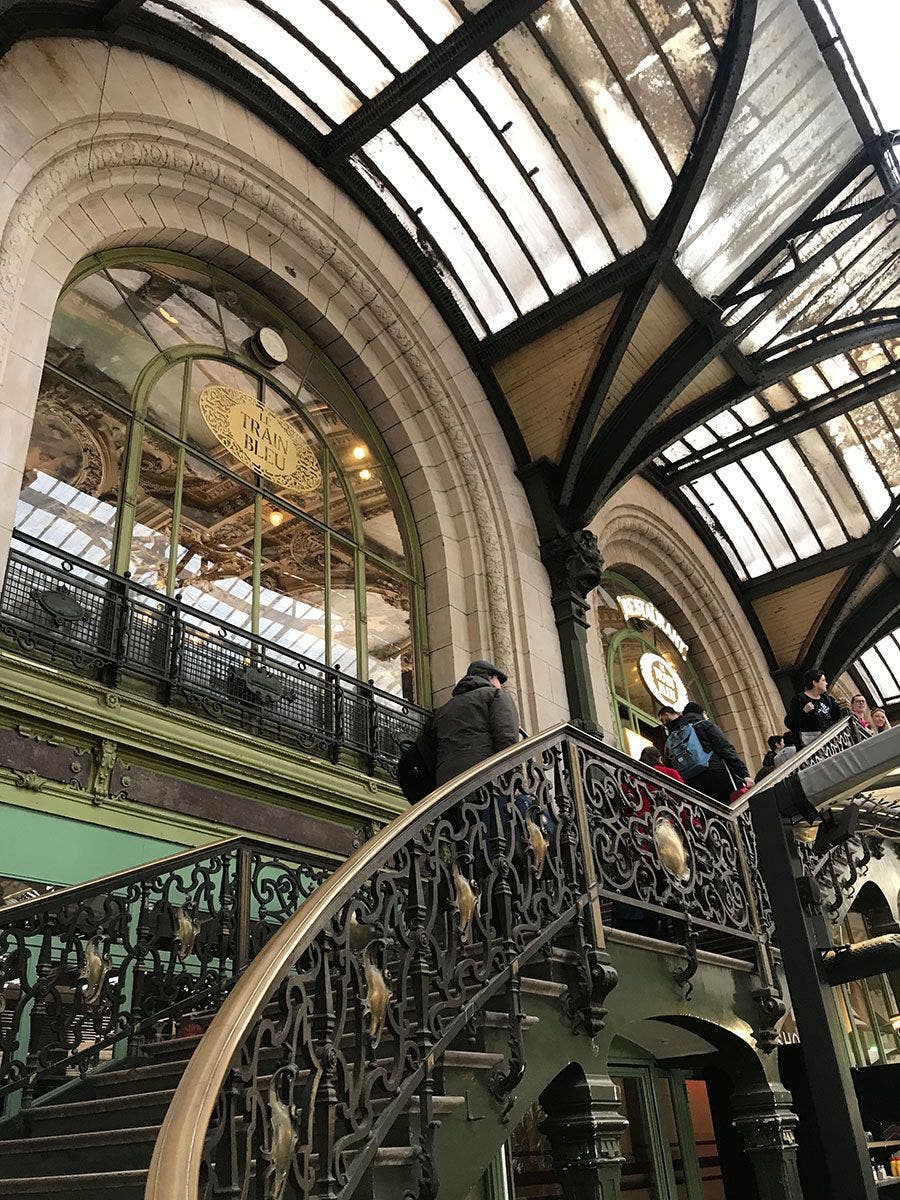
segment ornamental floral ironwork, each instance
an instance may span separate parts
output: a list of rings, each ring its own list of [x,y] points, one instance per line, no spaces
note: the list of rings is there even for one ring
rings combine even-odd
[[[93,883],[67,889],[0,909],[0,994],[4,1007],[0,1030],[0,1105],[22,1105],[96,1066],[105,1058],[121,1056],[142,1037],[153,1037],[155,1029],[185,1013],[216,1006],[242,970],[330,872],[332,863],[314,854],[292,853],[256,841],[239,838],[182,854]]]
[[[529,1058],[522,989],[533,975],[561,987],[560,1004],[575,1029],[595,1035],[605,1024],[604,1000],[617,978],[605,946],[601,908],[608,898],[644,914],[655,928],[664,916],[678,937],[684,927],[693,962],[708,937],[751,960],[769,987],[773,977],[735,815],[568,726],[522,743],[422,802],[373,838],[279,934],[265,979],[251,967],[230,999],[229,1028],[242,1010],[240,1042],[218,1059],[217,1038],[230,1036],[215,1021],[186,1071],[167,1124],[175,1132],[195,1084],[217,1079],[221,1087],[191,1181],[202,1200],[224,1193],[246,1199],[265,1194],[350,1197],[366,1177],[376,1151],[403,1119],[416,1165],[407,1195],[421,1200],[434,1194],[435,1099],[444,1086],[442,1059],[448,1050],[478,1036],[487,1012],[502,1019],[506,1049],[488,1082],[502,1118],[510,1111]],[[172,1161],[165,1128],[154,1161]]]

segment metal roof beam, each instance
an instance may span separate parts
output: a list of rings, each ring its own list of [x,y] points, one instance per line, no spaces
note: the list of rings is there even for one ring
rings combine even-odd
[[[396,77],[375,97],[363,105],[325,138],[324,155],[328,163],[336,163],[349,158],[371,139],[530,15],[546,0],[491,0],[480,11],[467,19],[424,57]]]
[[[485,362],[495,363],[517,350],[581,314],[602,301],[616,295],[625,288],[646,275],[652,265],[652,252],[645,247],[641,247],[592,275],[496,332],[484,338],[480,344],[480,352]]]
[[[900,313],[897,320],[880,322],[875,326],[856,326],[854,330],[844,330],[823,341],[817,341],[772,361],[753,356],[745,360],[752,369],[752,382],[748,384],[742,379],[734,380],[710,392],[687,408],[653,427],[636,449],[633,456],[622,468],[621,482],[662,449],[680,439],[693,428],[765,388],[782,381],[788,376],[836,354],[889,337],[900,336]],[[840,412],[823,415],[824,407],[817,410],[820,418],[825,419]],[[876,378],[866,377],[859,381],[865,384],[876,383]],[[872,393],[870,400],[887,393]],[[900,387],[900,375],[895,386]],[[618,486],[618,479],[611,486]]]
[[[560,502],[563,510],[570,510],[569,522],[573,527],[586,524],[588,519],[574,502],[582,462],[590,447],[592,434],[607,393],[630,341],[666,269],[672,262],[681,238],[712,167],[732,115],[749,54],[757,6],[756,0],[736,0],[712,88],[686,162],[658,219],[649,246],[653,253],[653,264],[645,279],[626,288],[623,292],[600,356],[589,381],[570,433],[560,466],[561,488]]]
[[[830,634],[818,653],[818,659],[829,678],[834,678],[866,650],[891,631],[900,618],[900,581],[893,577],[880,586],[836,627],[832,626]]]
[[[752,427],[723,450],[683,467],[676,467],[668,473],[666,488],[675,488],[720,469],[753,453],[766,449],[836,417],[842,416],[868,402],[873,401],[900,390],[900,364],[896,364],[890,372],[875,380],[860,380],[857,384],[849,385],[830,400],[775,421],[773,425],[761,430]]]
[[[877,527],[861,538],[855,539],[835,548],[826,550],[810,557],[777,569],[757,578],[749,580],[740,585],[745,596],[752,600],[778,592],[830,572],[852,566],[868,560],[878,553],[879,541]]]
[[[135,17],[145,0],[104,0],[100,7],[100,18],[105,28],[116,28]]]
[[[653,427],[685,387],[729,345],[734,345],[768,312],[809,276],[892,206],[895,196],[891,194],[880,197],[867,212],[858,217],[768,293],[752,310],[718,337],[696,324],[684,332],[650,368],[596,433],[583,458],[569,508],[585,523],[592,518],[609,494],[663,446],[653,432]]]
[[[824,615],[817,632],[810,645],[810,656],[818,660],[829,647],[843,625],[853,619],[854,613],[853,598],[880,565],[889,565],[893,577],[886,583],[896,596],[899,609],[900,607],[900,564],[894,556],[894,548],[900,538],[900,497],[896,497],[874,531],[875,546],[870,559],[861,561],[849,574]],[[865,599],[862,608],[869,602]]]

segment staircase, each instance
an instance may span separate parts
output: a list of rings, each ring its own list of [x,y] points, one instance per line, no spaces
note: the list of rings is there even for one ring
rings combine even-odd
[[[718,805],[567,725],[503,751],[401,815],[341,866],[241,838],[0,911],[0,981],[4,981],[5,1012],[0,1013],[0,1093],[7,1107],[0,1129],[0,1196],[118,1200],[401,1200],[430,1200],[439,1181],[448,1200],[465,1196],[520,1115],[569,1061],[589,1065],[616,974],[606,946],[605,927],[637,928],[681,945],[686,985],[704,949],[748,962],[767,995],[778,997],[778,982],[767,939],[767,911],[746,814]]]
[[[88,1196],[103,1200],[143,1200],[151,1157],[165,1115],[187,1065],[202,1037],[201,1031],[187,1036],[173,1036],[145,1045],[140,1056],[93,1073],[61,1095],[30,1109],[20,1120],[21,1128],[0,1143],[0,1197],[28,1197],[34,1200],[81,1200]],[[486,1009],[478,1013],[477,1025],[459,1039],[458,1046],[443,1054],[438,1090],[432,1101],[433,1116],[446,1128],[458,1127],[466,1137],[475,1121],[497,1125],[490,1080],[503,1063],[509,1040],[510,1018],[506,1012]],[[381,1200],[401,1196],[418,1167],[419,1153],[412,1133],[419,1117],[419,1102],[414,1097],[403,1116],[394,1124],[374,1156],[366,1183],[356,1194]],[[520,983],[524,1006],[521,1027],[528,1037],[535,1036],[542,1019],[527,1009],[558,1003],[564,985],[547,980],[526,978]],[[450,1138],[445,1171],[459,1174],[458,1138]],[[216,1013],[214,1009],[191,1017],[191,1024],[205,1029]],[[383,1065],[392,1062],[390,1038],[382,1043]],[[267,1087],[273,1076],[261,1075],[260,1084]],[[294,1086],[302,1086],[306,1080],[299,1072]],[[478,1170],[470,1170],[474,1182]]]

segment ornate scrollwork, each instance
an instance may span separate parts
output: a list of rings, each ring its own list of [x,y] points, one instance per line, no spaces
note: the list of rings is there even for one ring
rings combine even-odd
[[[594,862],[602,893],[617,901],[659,910],[672,910],[691,918],[696,925],[750,934],[753,927],[752,911],[741,870],[740,831],[729,809],[671,781],[611,749],[595,750],[586,748],[581,750]]]
[[[329,872],[331,865],[313,855],[300,855],[237,838],[225,847],[187,851],[159,864],[138,868],[99,882],[61,890],[0,909],[0,996],[7,1008],[0,1026],[0,1102],[13,1091],[26,1094],[39,1081],[43,1088],[94,1067],[108,1047],[146,1034],[164,1021],[215,1004],[232,985],[241,968],[240,945],[250,959]]]
[[[273,1200],[282,1200],[292,1164],[299,1131],[296,1125],[292,1105],[283,1101],[278,1095],[281,1079],[286,1078],[292,1088],[297,1070],[292,1063],[273,1073],[268,1090],[269,1146],[264,1152],[270,1175],[267,1194]]]

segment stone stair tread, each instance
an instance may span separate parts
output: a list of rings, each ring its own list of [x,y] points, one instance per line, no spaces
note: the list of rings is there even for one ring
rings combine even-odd
[[[0,1140],[0,1157],[20,1153],[41,1154],[66,1149],[76,1150],[83,1146],[103,1146],[133,1142],[155,1141],[161,1125],[151,1126],[137,1126],[119,1130],[106,1130],[19,1138]]]
[[[543,997],[558,998],[567,990],[567,985],[555,981],[521,976],[520,981],[520,990],[523,994]]]
[[[86,1076],[86,1082],[95,1087],[132,1081],[139,1083],[151,1080],[161,1076],[180,1076],[184,1071],[185,1060],[178,1059],[170,1061],[137,1065],[120,1069],[100,1071]]]
[[[505,1030],[508,1026],[509,1022],[509,1015],[504,1012],[497,1012],[488,1011],[480,1013],[484,1026],[488,1028],[501,1028]],[[540,1023],[540,1018],[536,1016],[524,1015],[522,1018],[522,1028],[532,1028]]]
[[[439,1061],[449,1067],[467,1069],[490,1069],[503,1061],[505,1056],[501,1053],[460,1050],[447,1050]]]
[[[66,1116],[89,1115],[115,1108],[123,1108],[122,1101],[128,1098],[129,1104],[123,1107],[133,1106],[138,1108],[170,1101],[175,1091],[175,1087],[164,1090],[141,1092],[129,1097],[112,1096],[104,1098],[37,1105],[28,1110],[28,1120],[57,1119]]]
[[[407,1166],[416,1161],[417,1155],[416,1150],[409,1146],[401,1147],[379,1147],[374,1156],[374,1165],[384,1167]]]
[[[139,1186],[145,1183],[148,1172],[144,1169],[86,1173],[82,1175],[66,1174],[0,1179],[0,1196],[18,1197],[41,1193],[72,1193],[76,1185],[81,1195],[92,1195],[106,1191],[114,1191],[125,1186]]]

